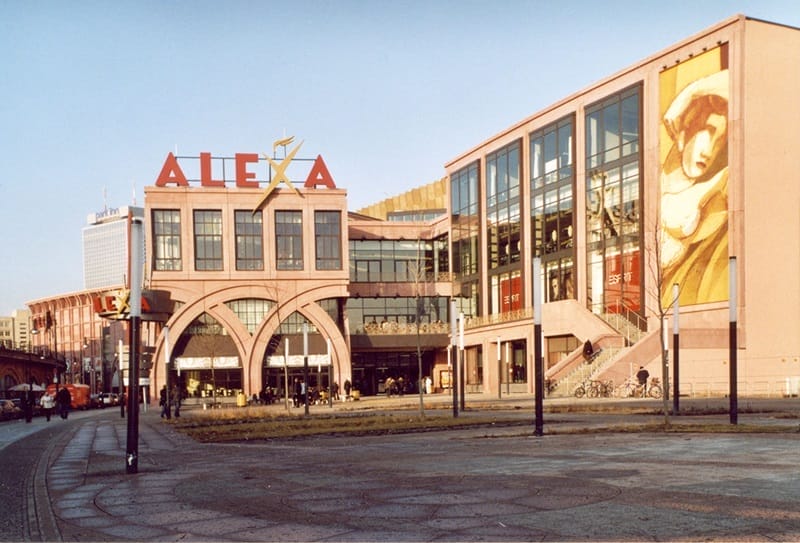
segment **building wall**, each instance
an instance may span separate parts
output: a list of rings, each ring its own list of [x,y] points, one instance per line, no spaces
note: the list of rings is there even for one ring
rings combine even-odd
[[[798,67],[794,57],[800,38],[799,30],[740,17],[728,19],[556,103],[497,134],[445,165],[449,176],[473,163],[479,163],[479,185],[483,191],[488,154],[521,139],[522,246],[527,249],[522,259],[524,308],[533,307],[530,201],[530,133],[570,115],[575,115],[575,179],[574,198],[576,242],[575,259],[577,304],[548,303],[543,326],[545,337],[563,334],[567,329],[582,340],[603,335],[603,325],[576,327],[576,310],[588,312],[586,214],[586,144],[584,123],[588,106],[630,87],[641,85],[642,109],[640,190],[644,213],[639,231],[645,250],[642,260],[645,304],[641,311],[651,334],[659,328],[659,306],[671,314],[671,302],[659,301],[659,252],[663,250],[659,235],[662,209],[660,184],[665,134],[660,86],[665,75],[681,77],[680,67],[694,62],[708,52],[721,48],[729,70],[728,139],[728,254],[738,256],[739,378],[742,391],[776,394],[788,376],[800,375],[800,339],[793,333],[800,303],[796,273],[798,266],[798,189],[794,179],[800,161],[792,151],[799,137],[795,128],[800,110],[795,96],[798,85]],[[727,390],[728,362],[728,300],[726,296],[681,307],[681,386],[694,393],[719,393]],[[490,312],[486,264],[489,250],[484,229],[480,242],[480,314],[485,321]],[[468,330],[468,343],[490,348],[483,327],[489,325],[479,319]],[[491,331],[505,339],[524,338],[512,321]],[[637,361],[650,365],[651,374],[662,375],[657,350],[655,357]],[[723,269],[717,277],[706,279],[723,291],[728,279]],[[481,194],[481,224],[486,224],[485,194]],[[774,285],[784,285],[777,296]],[[781,236],[769,235],[780,228]],[[504,320],[496,314],[495,323]]]
[[[796,29],[749,20],[744,28],[742,114],[744,122],[741,144],[745,149],[741,163],[742,173],[743,227],[741,233],[740,257],[744,259],[742,300],[739,311],[740,329],[746,342],[745,361],[750,371],[744,376],[760,380],[781,381],[785,375],[800,376],[800,337],[797,333],[797,324],[800,320],[800,216],[797,210],[800,203],[800,186],[797,182],[800,165],[800,155],[796,152],[800,139],[797,127],[800,121],[797,92],[800,87],[800,66],[797,61],[797,52],[800,48],[800,32]]]
[[[237,271],[235,260],[236,238],[233,227],[235,210],[252,210],[263,196],[263,190],[242,188],[184,187],[152,187],[145,188],[147,238],[153,240],[152,211],[159,209],[179,209],[181,214],[181,245],[182,269],[175,271],[156,271],[153,262],[153,250],[148,250],[147,272],[152,289],[168,291],[177,308],[167,321],[173,343],[203,313],[209,314],[222,324],[236,347],[242,368],[243,389],[249,395],[262,389],[263,359],[270,340],[282,321],[294,312],[298,312],[314,325],[323,337],[330,338],[333,351],[335,377],[340,383],[351,376],[349,348],[346,339],[325,311],[316,303],[321,300],[347,297],[348,272],[346,191],[337,189],[299,189],[298,193],[282,187],[273,191],[263,208],[264,243],[264,269],[259,271]],[[222,210],[224,267],[222,271],[195,271],[195,253],[192,216],[194,210]],[[295,210],[303,212],[303,270],[282,271],[276,269],[275,211]],[[341,212],[342,267],[338,270],[315,271],[314,212],[318,210]],[[244,298],[274,301],[276,305],[252,335],[225,303]],[[155,339],[153,390],[158,390],[165,381],[163,335]],[[296,341],[291,354],[296,354],[300,346]]]

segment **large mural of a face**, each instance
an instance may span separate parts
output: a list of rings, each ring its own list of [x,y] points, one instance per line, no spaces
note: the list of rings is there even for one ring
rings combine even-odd
[[[678,284],[680,291],[679,301],[682,306],[728,300],[728,122],[729,78],[727,45],[722,45],[660,73],[661,130],[660,137],[661,183],[660,219],[661,229],[660,257],[663,277],[661,297],[663,306],[671,305],[673,284]]]

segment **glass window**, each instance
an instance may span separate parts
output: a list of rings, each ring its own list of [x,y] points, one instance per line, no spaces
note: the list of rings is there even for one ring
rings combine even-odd
[[[554,301],[575,297],[574,280],[571,266],[574,259],[574,204],[573,193],[575,183],[573,161],[574,129],[574,116],[569,116],[530,134],[531,161],[542,161],[543,167],[538,169],[531,167],[531,198],[532,238],[534,245],[534,255],[541,257],[544,274],[543,280],[545,301]]]
[[[477,162],[456,172],[451,175],[452,234],[453,270],[457,277],[469,276],[477,274],[478,268],[477,239],[478,235],[477,194],[478,172]]]
[[[222,246],[222,212],[218,210],[194,210],[195,269],[199,271],[217,271],[223,269]]]
[[[251,334],[255,332],[258,326],[275,305],[272,301],[261,299],[240,299],[226,302],[226,306],[234,312],[239,319],[247,328]]]
[[[275,211],[276,264],[277,270],[303,270],[302,223],[302,211]]]
[[[260,210],[255,212],[249,211],[235,211],[236,258],[236,269],[241,271],[244,270],[264,270],[263,249],[263,236],[262,213]]]
[[[486,240],[489,257],[489,268],[493,269],[519,261],[521,248],[520,238],[512,239],[512,233],[520,230],[519,204],[520,157],[520,142],[515,142],[487,156],[487,170],[489,174],[486,179],[487,203],[487,219],[490,226],[489,235]]]
[[[338,270],[342,269],[341,247],[341,213],[338,211],[315,211],[315,231],[316,265],[316,270]]]
[[[641,311],[642,287],[640,277],[639,255],[642,243],[640,225],[641,193],[640,189],[641,181],[640,133],[641,129],[640,86],[636,86],[587,107],[586,130],[587,168],[586,172],[587,230],[587,290],[589,307],[595,312]]]
[[[182,270],[181,247],[181,223],[179,210],[153,210],[153,249],[155,270],[164,271],[178,271]]]

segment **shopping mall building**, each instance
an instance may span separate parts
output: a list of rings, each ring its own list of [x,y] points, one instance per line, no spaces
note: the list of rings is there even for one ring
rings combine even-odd
[[[168,373],[193,397],[241,390],[249,395],[303,375],[304,362],[310,362],[310,385],[351,382],[364,394],[381,393],[386,378],[402,378],[413,391],[421,371],[438,391],[451,386],[451,306],[463,319],[455,347],[462,358],[467,391],[503,394],[534,391],[534,306],[540,304],[544,373],[552,395],[569,395],[577,382],[589,377],[623,382],[641,365],[662,378],[662,339],[672,352],[675,307],[679,307],[680,394],[719,395],[729,392],[730,330],[735,329],[739,394],[753,395],[797,394],[800,383],[800,183],[796,182],[800,171],[800,100],[800,30],[737,15],[568,96],[501,131],[446,162],[444,179],[355,213],[348,212],[346,188],[321,158],[300,160],[302,143],[289,138],[275,143],[270,158],[259,154],[173,156],[153,166],[153,183],[145,189],[145,291],[160,299],[142,335],[149,358],[151,391],[160,389]],[[81,337],[103,328],[74,322],[99,317],[71,306],[102,294],[88,296],[67,295],[29,303],[36,323],[50,310],[66,346],[73,327]],[[115,296],[105,294],[104,316],[108,317]],[[594,355],[583,356],[587,339]],[[84,340],[71,338],[79,352]],[[542,271],[534,276],[534,259]]]

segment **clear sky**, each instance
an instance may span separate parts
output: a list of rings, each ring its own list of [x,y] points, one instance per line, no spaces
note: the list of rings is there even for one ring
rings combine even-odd
[[[442,177],[445,162],[548,105],[737,13],[800,27],[800,3],[796,0],[597,0],[575,1],[454,0],[210,1],[54,1],[0,0],[0,232],[0,315],[7,316],[30,300],[83,290],[81,233],[88,215],[104,208],[144,203],[143,187],[153,184],[168,152],[178,149],[180,155],[232,156],[235,152],[271,152],[272,142],[287,134],[305,142],[299,157],[322,155],[338,187],[347,189],[351,211]]]

